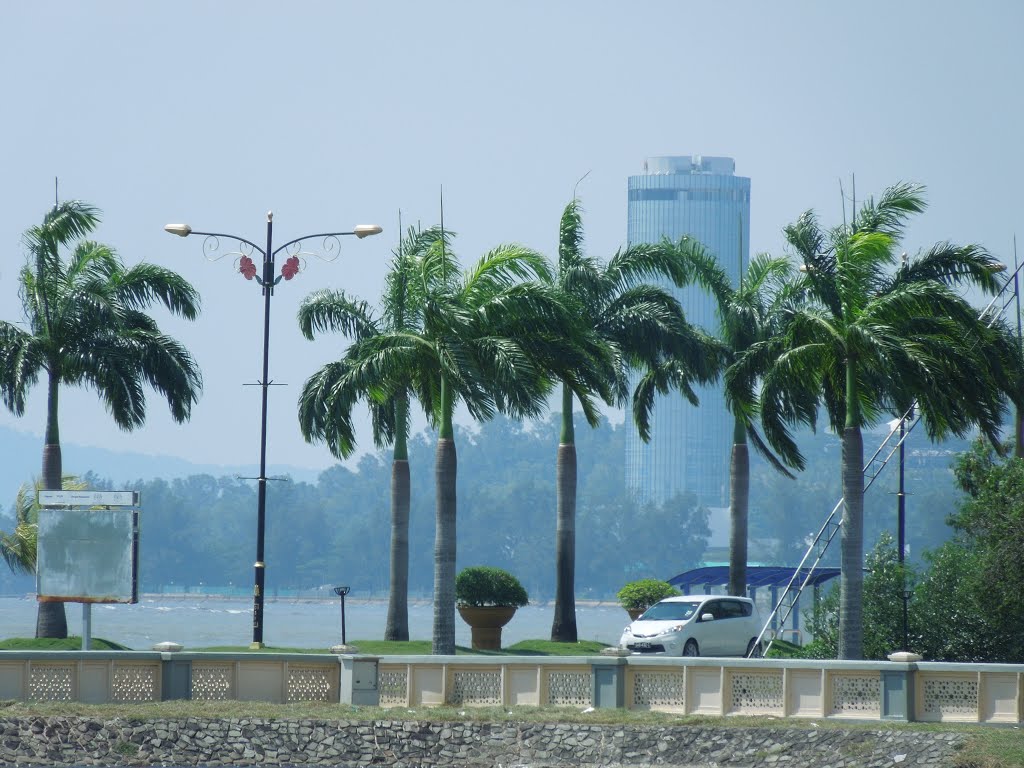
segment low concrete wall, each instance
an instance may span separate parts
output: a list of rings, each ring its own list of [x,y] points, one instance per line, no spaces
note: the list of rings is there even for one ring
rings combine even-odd
[[[685,726],[624,728],[618,725],[499,723],[440,723],[392,720],[340,721],[243,719],[213,720],[204,719],[136,721],[53,717],[49,718],[0,718],[0,765],[45,764],[55,766],[108,765],[244,766],[261,765],[314,766],[382,765],[464,768],[468,766],[529,766],[533,768],[603,766],[673,766],[732,765],[750,767],[786,765],[870,768],[885,766],[948,766],[965,737],[961,734],[878,729],[701,727]]]
[[[957,722],[1015,725],[1024,724],[1024,665],[964,664],[901,662],[588,656],[545,657],[525,656],[370,656],[303,654],[0,651],[0,698],[23,701],[146,702],[176,699],[261,701],[279,703],[307,701],[401,708],[439,706],[547,706],[613,708],[714,716],[747,715],[802,719]]]

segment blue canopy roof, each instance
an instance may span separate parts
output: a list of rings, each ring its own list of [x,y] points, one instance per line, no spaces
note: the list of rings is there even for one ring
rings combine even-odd
[[[810,569],[799,569],[791,567],[773,566],[747,566],[747,588],[776,587],[785,588],[798,570],[800,574],[798,583],[802,583]],[[696,587],[727,585],[729,580],[729,566],[707,566],[684,572],[668,580],[668,584],[685,589]],[[817,567],[808,582],[808,586],[817,586],[840,575],[840,569],[835,567]]]

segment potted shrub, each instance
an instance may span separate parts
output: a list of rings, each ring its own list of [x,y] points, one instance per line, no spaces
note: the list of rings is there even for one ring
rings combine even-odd
[[[652,605],[667,597],[680,595],[680,592],[665,581],[647,578],[631,582],[625,585],[617,594],[620,603],[630,616],[631,620],[635,620]]]
[[[483,566],[473,566],[462,569],[456,577],[455,596],[458,610],[463,619],[471,628],[472,648],[482,650],[499,650],[501,646],[501,630],[512,618],[517,608],[528,604],[527,592],[515,576],[499,568]]]

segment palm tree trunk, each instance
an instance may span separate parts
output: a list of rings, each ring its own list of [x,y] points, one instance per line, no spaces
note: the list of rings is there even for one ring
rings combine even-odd
[[[555,642],[576,643],[578,638],[575,605],[575,535],[577,472],[577,457],[575,444],[559,444],[556,474],[557,478],[556,567],[556,595],[551,640]]]
[[[408,641],[409,637],[408,620],[409,523],[409,515],[411,499],[407,439],[408,393],[400,392],[394,400],[396,427],[391,482],[391,534],[389,602],[384,640]]]
[[[409,529],[410,487],[409,460],[395,460],[392,467],[391,488],[391,528],[390,583],[389,601],[384,640],[409,641],[408,614]]]
[[[442,376],[440,404],[442,420],[439,430],[435,467],[436,501],[436,525],[434,555],[434,605],[432,653],[436,655],[453,655],[455,651],[454,629],[455,615],[455,582],[457,502],[456,498],[457,458],[452,425],[452,403],[446,380]]]
[[[729,575],[729,595],[746,597],[748,548],[749,489],[750,470],[749,465],[749,451],[746,439],[746,430],[737,418],[731,455],[730,470],[730,552]]]
[[[562,391],[562,432],[557,454],[556,477],[556,593],[551,638],[552,642],[565,642],[574,643],[578,640],[574,598],[576,497],[577,489],[577,457],[574,439],[573,408],[572,391],[563,382]]]
[[[63,602],[46,601],[38,603],[37,614],[37,621],[35,634],[36,638],[68,638],[68,632],[65,608]]]
[[[55,372],[49,374],[47,405],[47,419],[42,458],[42,471],[43,489],[48,490],[61,490],[63,486],[62,479],[63,474],[58,422],[59,380]],[[39,602],[37,612],[36,638],[66,638],[68,634],[65,608],[63,602]]]
[[[860,660],[863,655],[862,599],[863,593],[863,440],[860,428],[847,426],[844,430],[842,441],[842,479],[844,503],[841,536],[841,581],[839,641],[838,654],[839,659]]]
[[[47,418],[42,459],[42,473],[43,489],[48,490],[62,490],[62,460],[59,436],[58,415],[59,393],[59,384],[56,374],[49,374],[47,401]]]

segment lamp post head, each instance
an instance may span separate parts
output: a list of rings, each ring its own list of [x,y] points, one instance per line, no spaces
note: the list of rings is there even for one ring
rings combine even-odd
[[[332,588],[336,595],[343,596],[348,594],[350,590],[350,586],[339,586]]]
[[[361,224],[355,227],[353,231],[357,238],[362,239],[366,237],[379,234],[383,231],[381,225]]]
[[[182,237],[186,237],[191,234],[192,228],[186,224],[169,224],[164,227],[164,230],[170,233]]]

